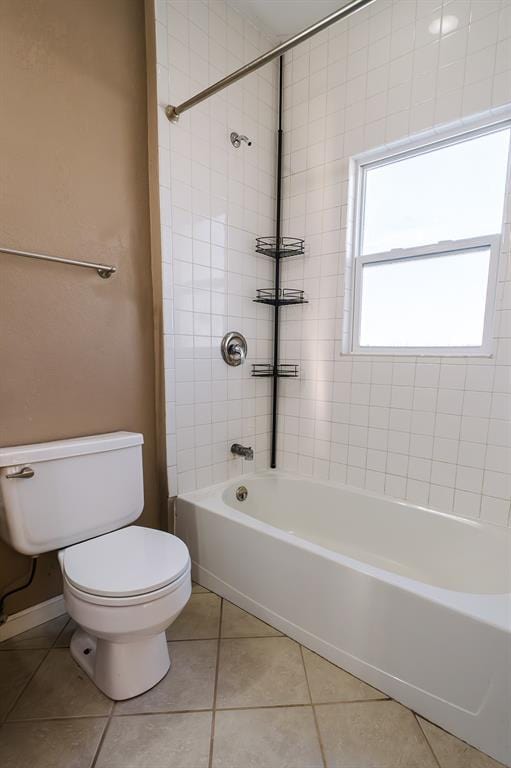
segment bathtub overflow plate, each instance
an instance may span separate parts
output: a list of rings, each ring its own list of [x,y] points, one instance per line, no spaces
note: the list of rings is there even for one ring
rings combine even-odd
[[[236,499],[241,502],[246,500],[246,499],[248,495],[248,490],[244,485],[240,486],[236,489]]]

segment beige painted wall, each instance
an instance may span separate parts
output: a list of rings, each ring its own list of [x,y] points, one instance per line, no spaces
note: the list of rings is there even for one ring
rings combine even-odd
[[[144,455],[146,504],[141,523],[158,526],[162,515],[155,431],[155,367],[148,189],[145,29],[143,0],[0,0],[0,245],[117,265],[118,273],[109,280],[100,280],[94,272],[0,254],[0,445],[19,444],[125,429],[143,432],[145,439]],[[43,600],[61,591],[55,555],[41,557],[34,586],[7,603],[9,613]],[[24,575],[30,562],[0,543],[0,591]]]

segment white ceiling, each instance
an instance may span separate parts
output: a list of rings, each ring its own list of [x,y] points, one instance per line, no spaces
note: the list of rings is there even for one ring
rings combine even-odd
[[[281,38],[293,35],[345,5],[347,0],[230,0],[230,4],[259,24],[268,31]]]

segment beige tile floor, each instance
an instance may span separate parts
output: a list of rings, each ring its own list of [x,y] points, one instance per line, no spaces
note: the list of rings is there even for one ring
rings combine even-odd
[[[393,700],[286,637],[273,628],[197,585],[186,609],[167,633],[173,668],[163,681],[146,693],[129,701],[114,703],[100,693],[70,657],[68,646],[74,623],[63,616],[0,645],[0,767],[7,768],[244,768],[496,768],[499,764],[411,712]]]

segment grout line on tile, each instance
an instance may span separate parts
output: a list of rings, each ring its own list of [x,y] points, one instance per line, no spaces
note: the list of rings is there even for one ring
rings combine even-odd
[[[74,721],[79,720],[107,719],[111,716],[107,714],[98,715],[98,714],[83,714],[79,715],[59,716],[32,717],[32,718],[11,719],[6,721],[5,725],[8,725],[12,723],[19,723],[58,722],[64,722],[70,720]]]
[[[24,717],[22,718],[11,718],[5,722],[12,723],[17,723],[30,722],[35,723],[45,721],[63,721],[72,720],[95,719],[109,718],[112,714],[104,713],[102,714],[87,714],[59,716]],[[112,706],[112,710],[113,712],[115,702],[111,700]]]
[[[318,702],[314,705],[310,703],[298,704],[292,703],[269,705],[222,707],[214,707],[217,712],[241,711],[248,711],[264,709],[273,709],[302,708],[314,706],[322,706],[348,704],[381,703],[392,700],[388,699],[367,699],[365,700],[346,700],[340,701]],[[116,718],[135,716],[167,715],[178,714],[188,714],[202,712],[213,712],[212,708],[198,708],[196,709],[184,709],[180,710],[170,709],[166,709],[150,710],[142,712],[124,712],[116,713],[115,708],[112,716]],[[100,716],[88,716],[91,717],[105,717],[106,715]],[[53,718],[56,719],[67,719],[65,718]]]
[[[103,745],[108,731],[111,723],[114,706],[112,708],[110,715],[109,715],[98,744],[93,760],[92,760],[90,768],[95,768]]]
[[[219,670],[219,663],[221,642],[220,638],[223,614],[223,605],[224,601],[221,597],[218,628],[217,649],[215,675],[213,698],[213,708],[211,724],[210,746],[209,755],[208,768],[212,768],[215,726],[217,694]]]
[[[31,647],[14,647],[4,648],[0,647],[0,653],[18,652],[41,651],[45,651],[49,652],[49,651],[53,650],[53,646],[35,646]]]
[[[206,637],[183,638],[177,639],[167,639],[167,644],[174,644],[186,642],[214,641],[220,639],[216,636],[210,636]]]
[[[217,707],[217,711],[225,712],[234,711],[247,711],[265,709],[275,709],[298,708],[303,708],[312,706],[310,702],[304,703],[269,704],[254,706],[246,706],[224,707]]]
[[[0,722],[6,722],[9,715],[14,709],[22,696],[38,671],[48,656],[52,648],[48,648],[46,649],[33,649],[36,650],[45,650],[46,652],[39,663],[35,668],[24,685],[22,687],[19,693],[15,698],[12,704],[5,713],[2,720]]]
[[[223,639],[223,640],[246,639],[271,639],[285,637],[289,637],[281,633],[280,634],[272,635],[264,634],[266,635],[249,635],[223,636],[220,638],[216,636],[207,637],[201,638],[196,637],[192,638],[182,638],[174,640],[167,640],[167,643],[176,643],[198,641]]]
[[[314,706],[319,706],[323,707],[331,705],[349,704],[348,705],[372,703],[385,703],[397,701],[389,697],[385,698],[354,699],[348,700],[330,701],[322,702],[314,702]],[[405,705],[400,705],[405,707]]]
[[[442,767],[431,744],[428,739],[426,734],[420,722],[416,713],[412,712],[413,716],[428,747],[433,757],[439,768],[443,768]]]
[[[58,641],[61,637],[72,620],[70,616],[68,614],[68,620],[55,639],[51,647],[51,649],[53,649],[58,647],[61,648],[65,648],[69,646],[58,646],[56,645]]]
[[[215,597],[219,599],[223,599],[221,598],[222,597],[211,591],[203,592],[193,592],[193,590],[190,596],[190,599],[194,598],[203,597]]]
[[[131,717],[140,717],[160,715],[178,715],[213,712],[213,708],[182,709],[184,710],[153,710],[141,712],[121,712],[117,715],[114,707],[114,711],[112,717],[117,719]]]
[[[321,757],[323,764],[324,768],[326,768],[327,764],[325,752],[320,732],[319,725],[315,708],[313,703],[312,696],[303,651],[303,647],[300,643],[300,654],[302,662],[306,683],[312,710],[313,717],[317,736],[320,748]]]
[[[343,667],[331,661],[327,658],[316,651],[313,650],[302,644],[301,648],[309,651],[333,666],[349,675],[364,685],[369,686],[383,695],[384,699],[380,697],[373,699],[358,699],[350,701],[349,703],[354,703],[360,701],[368,701],[387,700],[392,699],[385,692],[368,683],[363,679],[352,673]],[[328,702],[315,702],[318,703],[330,703]],[[332,702],[335,703],[343,703],[341,702]],[[303,649],[302,654],[303,656]]]
[[[283,633],[271,624],[268,622],[256,616],[249,611],[245,609],[233,602],[225,599],[227,598],[221,598],[225,601],[230,605],[238,609],[249,616],[257,619],[261,623],[278,633],[282,635]],[[249,637],[266,637],[269,635],[252,635]],[[236,638],[239,636],[232,636]]]
[[[422,726],[419,717],[426,721],[440,730],[447,735],[457,739],[471,749],[486,757],[486,753],[473,746],[436,723],[421,715],[412,710],[410,710],[415,718],[434,757],[439,767],[439,768],[443,768],[438,757],[437,757],[432,745],[429,740],[427,735]],[[505,768],[505,766],[488,755],[489,758],[494,760],[496,764]]]

